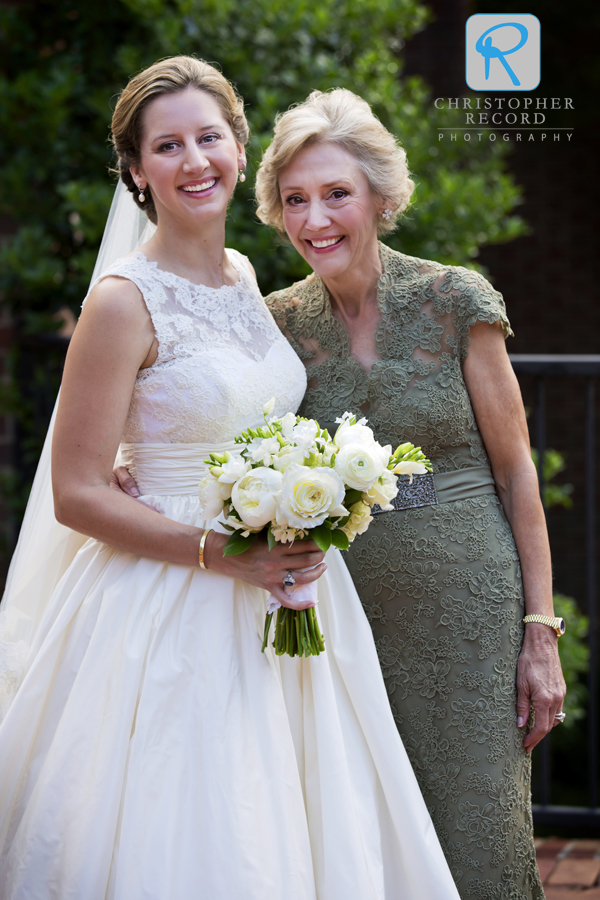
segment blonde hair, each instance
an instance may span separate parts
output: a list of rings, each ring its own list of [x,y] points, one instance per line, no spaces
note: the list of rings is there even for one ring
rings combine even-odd
[[[144,188],[145,199],[142,203],[138,198],[139,191],[130,172],[130,167],[140,163],[143,113],[151,101],[165,94],[177,93],[191,87],[206,92],[216,100],[233,133],[236,143],[243,145],[247,143],[249,136],[248,124],[245,117],[243,101],[229,81],[213,66],[200,59],[188,56],[177,56],[157,62],[131,79],[120,95],[113,114],[111,131],[113,144],[117,155],[117,171],[139,207],[145,211],[151,221],[156,224],[157,216],[150,188]]]
[[[406,154],[398,142],[373,113],[368,103],[350,90],[340,88],[324,93],[314,90],[304,102],[277,116],[272,143],[265,152],[256,179],[257,213],[262,222],[273,227],[284,237],[283,208],[279,186],[279,176],[303,148],[320,143],[337,144],[352,154],[368,181],[372,192],[392,214],[388,219],[378,219],[378,234],[383,235],[392,232],[396,227],[396,219],[408,206],[415,185],[409,176]]]

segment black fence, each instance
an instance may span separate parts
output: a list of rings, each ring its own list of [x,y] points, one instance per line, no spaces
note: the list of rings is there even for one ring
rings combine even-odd
[[[597,578],[596,552],[597,546],[596,513],[596,381],[600,376],[600,355],[512,355],[511,360],[514,371],[521,378],[532,378],[534,385],[534,401],[532,431],[532,442],[538,451],[538,460],[543,460],[547,444],[547,379],[583,379],[585,386],[585,413],[583,435],[585,528],[585,575],[586,611],[589,621],[589,639],[590,661],[588,679],[587,735],[587,783],[588,805],[579,807],[553,805],[551,793],[551,734],[540,745],[541,771],[541,802],[534,805],[534,822],[538,825],[600,827],[600,811],[598,805],[598,661]],[[544,472],[541,463],[538,467],[541,493],[544,497]]]

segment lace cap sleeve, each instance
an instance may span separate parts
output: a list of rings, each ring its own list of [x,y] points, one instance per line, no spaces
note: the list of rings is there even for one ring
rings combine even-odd
[[[458,347],[461,359],[466,357],[468,350],[470,329],[476,322],[481,321],[492,324],[499,321],[505,338],[513,335],[502,295],[478,272],[461,267],[449,267],[438,280],[435,289],[444,305],[451,307],[454,314],[457,331]]]
[[[321,301],[316,304],[322,306],[321,296],[322,292],[313,274],[291,286],[280,291],[274,291],[265,298],[265,302],[277,324],[296,352],[302,358],[313,355],[314,350],[311,340],[314,329],[315,307],[315,299]]]

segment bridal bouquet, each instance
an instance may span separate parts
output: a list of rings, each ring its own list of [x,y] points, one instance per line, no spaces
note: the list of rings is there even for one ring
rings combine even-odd
[[[409,443],[402,444],[393,453],[390,445],[384,447],[375,440],[366,420],[347,412],[335,422],[340,424],[333,438],[316,422],[288,413],[281,418],[269,417],[275,407],[273,399],[264,406],[265,425],[244,432],[234,440],[240,447],[239,454],[212,454],[205,461],[209,471],[198,487],[203,516],[210,519],[224,512],[224,527],[232,533],[223,551],[227,556],[244,552],[261,533],[265,533],[271,550],[276,544],[311,538],[324,553],[331,546],[346,550],[356,536],[365,532],[372,520],[371,510],[376,504],[383,510],[393,510],[392,502],[397,493],[397,474],[424,474],[432,468],[420,449]],[[273,614],[277,610],[274,643],[275,653],[303,656],[318,655],[325,647],[313,606],[305,610],[293,610],[283,606],[272,596],[268,600],[262,651],[267,645]],[[316,599],[316,584],[293,587],[293,576],[285,587],[287,592]]]

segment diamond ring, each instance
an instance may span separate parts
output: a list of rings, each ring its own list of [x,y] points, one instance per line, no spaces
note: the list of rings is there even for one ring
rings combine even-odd
[[[565,713],[561,711],[554,716],[555,719],[559,720],[560,723],[564,722],[566,715]]]
[[[283,580],[283,585],[287,587],[291,587],[296,584],[296,580],[291,571],[288,571]]]

